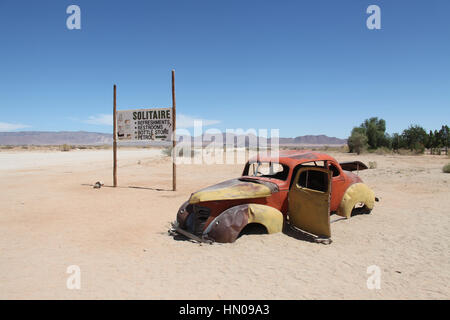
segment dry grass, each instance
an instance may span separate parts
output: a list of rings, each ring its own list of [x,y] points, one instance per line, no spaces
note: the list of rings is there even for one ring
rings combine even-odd
[[[369,169],[376,169],[377,167],[377,162],[375,161],[369,161]]]
[[[446,173],[450,173],[450,163],[449,163],[445,165],[444,165],[442,169],[443,172]]]

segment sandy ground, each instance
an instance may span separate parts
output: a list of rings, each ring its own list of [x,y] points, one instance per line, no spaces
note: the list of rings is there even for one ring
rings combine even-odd
[[[420,299],[429,298],[448,299],[450,295],[450,218],[450,175],[441,172],[442,166],[450,160],[444,156],[394,156],[333,154],[339,160],[377,161],[378,168],[361,172],[362,177],[381,199],[371,214],[332,223],[332,245],[323,245],[300,240],[286,234],[244,236],[232,244],[201,245],[186,241],[177,241],[166,234],[179,206],[197,189],[240,175],[243,165],[181,165],[178,169],[178,192],[171,192],[171,161],[160,156],[157,150],[119,150],[119,188],[104,187],[94,190],[91,185],[99,180],[111,185],[111,150],[56,152],[0,152],[0,298],[63,299],[97,298],[142,299],[302,299],[306,298],[357,299]],[[69,265],[79,265],[81,272],[81,290],[69,290],[66,286]],[[381,290],[367,289],[367,267],[377,264],[381,271]]]

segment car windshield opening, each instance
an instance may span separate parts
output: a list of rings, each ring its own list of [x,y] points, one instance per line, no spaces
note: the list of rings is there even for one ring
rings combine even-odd
[[[273,179],[286,180],[289,172],[288,166],[275,162],[263,162],[259,161],[257,162],[250,162],[248,168],[247,175],[253,177],[262,177],[269,178]]]

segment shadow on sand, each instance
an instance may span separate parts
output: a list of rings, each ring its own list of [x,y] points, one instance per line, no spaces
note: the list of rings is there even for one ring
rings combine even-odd
[[[113,188],[127,188],[140,189],[158,191],[172,191],[172,189],[155,188],[151,187],[130,186],[119,186],[115,187],[111,185],[102,185],[102,187]],[[94,187],[94,184],[82,184],[80,185]]]

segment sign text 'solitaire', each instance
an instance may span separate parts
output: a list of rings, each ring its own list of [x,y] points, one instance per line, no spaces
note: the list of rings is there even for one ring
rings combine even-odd
[[[172,112],[172,108],[160,108],[156,109],[149,109],[131,110],[117,111],[117,136],[120,141],[133,140],[147,140],[170,141],[172,138],[173,129]]]

